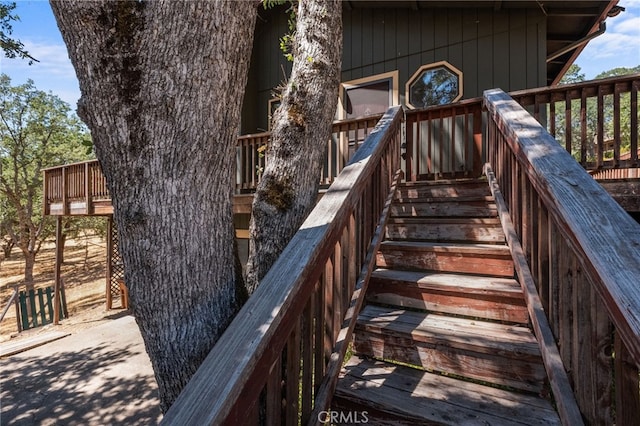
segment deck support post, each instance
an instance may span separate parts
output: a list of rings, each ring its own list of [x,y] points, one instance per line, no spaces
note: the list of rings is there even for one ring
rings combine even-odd
[[[482,122],[482,111],[477,111],[473,113],[473,130],[472,128],[473,136],[473,177],[477,177],[482,175],[483,171],[483,166],[485,162],[483,156],[483,145]]]
[[[54,325],[58,325],[60,320],[61,300],[61,267],[63,247],[61,244],[62,238],[62,216],[56,216],[56,251],[55,260],[54,305]]]
[[[113,216],[109,215],[107,221],[107,249],[106,282],[106,309],[108,310],[112,308],[112,299],[111,284],[113,272],[112,266],[113,256]]]

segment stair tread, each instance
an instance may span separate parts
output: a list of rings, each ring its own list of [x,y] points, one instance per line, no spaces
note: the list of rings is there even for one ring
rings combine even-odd
[[[479,194],[477,195],[463,195],[452,197],[454,196],[432,196],[410,197],[395,196],[393,203],[399,205],[423,204],[453,202],[457,203],[472,202],[480,202],[495,203],[494,197],[490,195]]]
[[[453,317],[431,313],[409,311],[390,307],[367,305],[361,312],[358,318],[358,329],[372,331],[378,330],[386,335],[391,335],[408,338],[414,341],[433,344],[443,344],[480,353],[512,355],[533,360],[539,362],[540,353],[535,337],[528,328],[520,326],[502,324],[473,319]]]
[[[430,187],[439,186],[443,186],[454,187],[472,185],[483,185],[489,188],[488,181],[484,178],[469,178],[467,179],[453,179],[431,180],[427,180],[413,181],[403,182],[400,186],[400,188]]]
[[[458,252],[461,253],[478,253],[490,255],[510,255],[510,251],[509,247],[505,245],[470,243],[451,243],[395,240],[391,241],[387,240],[382,242],[379,249],[383,251],[386,249],[408,249],[416,251]]]
[[[497,425],[527,425],[560,424],[559,418],[548,401],[540,397],[502,390],[388,363],[353,356],[343,368],[334,399],[335,405],[339,406],[347,401],[368,411],[370,424],[387,425],[435,424],[466,425],[486,424]]]
[[[419,271],[408,271],[379,268],[372,272],[372,279],[388,280],[393,282],[409,284],[413,284],[424,290],[435,290],[457,292],[463,292],[467,294],[496,295],[522,299],[523,297],[521,286],[516,280],[508,278],[500,278],[470,275],[450,273],[443,273]]]
[[[406,224],[472,224],[492,226],[501,226],[500,220],[496,217],[492,218],[456,217],[390,217],[387,223]]]

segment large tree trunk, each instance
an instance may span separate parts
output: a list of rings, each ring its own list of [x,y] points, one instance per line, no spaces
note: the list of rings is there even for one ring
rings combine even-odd
[[[282,96],[281,105],[274,115],[272,136],[267,152],[267,163],[253,202],[252,219],[250,225],[250,250],[246,276],[247,290],[252,293],[315,205],[326,146],[331,137],[331,127],[337,104],[342,52],[342,3],[337,0],[314,0],[299,2],[293,49],[294,60],[290,79]]]
[[[256,14],[256,3],[247,1],[154,2],[101,0],[93,2],[63,0],[51,2],[78,77],[82,94],[78,112],[91,130],[96,151],[112,197],[132,309],[140,329],[158,381],[162,410],[166,411],[201,363],[243,302],[241,271],[234,267],[234,235],[232,211],[235,148],[242,96],[246,81]]]

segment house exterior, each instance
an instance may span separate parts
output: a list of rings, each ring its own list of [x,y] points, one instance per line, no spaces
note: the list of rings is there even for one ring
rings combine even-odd
[[[385,112],[391,105],[402,105],[411,109],[418,109],[482,96],[484,90],[496,88],[509,92],[557,84],[589,40],[601,34],[605,18],[621,11],[617,1],[422,1],[352,1],[343,1],[343,42],[342,79],[336,111],[336,120],[351,119]],[[292,67],[280,48],[280,39],[289,32],[287,6],[269,9],[259,6],[252,58],[242,111],[241,135],[268,132],[270,117],[278,104],[278,87],[284,85]],[[243,211],[233,215],[243,263],[248,249],[249,212]]]
[[[498,88],[508,92],[556,84],[589,41],[603,32],[606,18],[622,11],[617,1],[418,1],[343,1],[343,47],[342,80],[336,118],[345,119],[384,112],[390,105],[402,105],[412,109],[478,97],[485,89]],[[270,114],[278,104],[277,87],[285,82],[292,68],[280,49],[279,39],[288,32],[286,6],[266,10],[260,6],[258,22],[256,26],[252,59],[243,107],[241,134],[257,133],[268,130]],[[431,94],[424,99],[424,92]]]

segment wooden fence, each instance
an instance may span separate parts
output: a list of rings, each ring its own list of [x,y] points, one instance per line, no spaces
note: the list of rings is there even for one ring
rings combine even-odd
[[[328,406],[365,290],[377,246],[382,238],[384,217],[388,210],[393,179],[400,177],[400,134],[402,114],[398,106],[388,111],[320,201],[251,297],[217,343],[178,399],[164,417],[163,424],[188,425],[221,424],[256,424],[261,416],[268,425],[316,424],[318,412]]]
[[[639,369],[640,361],[640,227],[520,105],[500,90],[485,92],[485,105],[490,116],[488,128],[488,158],[510,211],[510,216],[519,237],[568,375],[579,407],[588,424],[637,424],[640,407]]]
[[[54,322],[54,308],[55,298],[54,289],[51,285],[49,287],[19,291],[18,297],[16,305],[18,324],[18,331],[21,331],[42,326]],[[68,317],[64,288],[60,289],[61,318]]]

